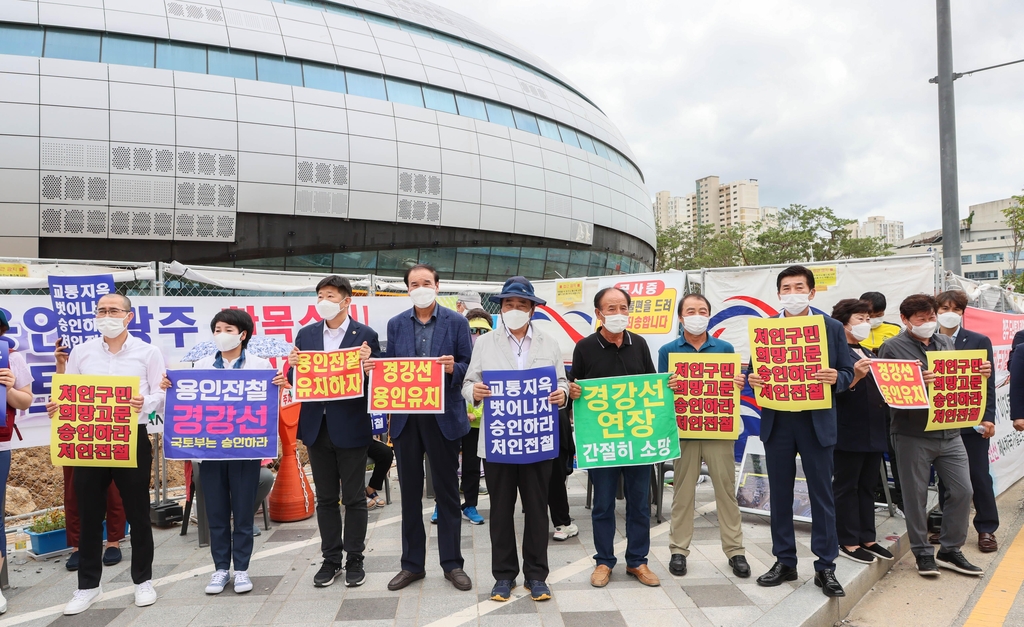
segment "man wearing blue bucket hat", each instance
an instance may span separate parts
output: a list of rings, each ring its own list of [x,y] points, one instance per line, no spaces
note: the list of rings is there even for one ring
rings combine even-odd
[[[508,601],[520,570],[516,546],[514,518],[517,496],[521,494],[525,520],[522,544],[524,585],[536,602],[552,598],[546,581],[549,571],[547,555],[548,535],[548,492],[554,460],[550,459],[523,464],[493,462],[487,459],[486,434],[481,434],[477,453],[485,461],[485,475],[491,502],[491,518],[490,533],[493,575],[495,579],[490,598],[497,601]],[[547,398],[553,407],[565,406],[568,395],[568,386],[560,348],[556,339],[534,327],[531,322],[536,306],[546,303],[535,295],[534,286],[524,277],[516,276],[507,280],[499,294],[490,297],[490,301],[499,305],[501,325],[497,331],[481,336],[476,343],[462,389],[466,401],[478,407],[492,392],[482,380],[484,371],[517,370],[554,366],[557,374],[557,387]]]

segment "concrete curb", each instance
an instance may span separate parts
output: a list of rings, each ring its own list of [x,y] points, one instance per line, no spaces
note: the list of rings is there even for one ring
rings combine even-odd
[[[750,627],[831,627],[849,615],[853,608],[871,589],[910,549],[905,522],[902,518],[890,517],[877,526],[876,535],[880,544],[888,549],[896,558],[892,561],[877,560],[872,564],[859,564],[840,556],[836,563],[836,574],[846,593],[845,597],[833,599],[824,596],[811,578],[781,602],[752,623]],[[805,560],[803,568],[811,568],[811,563]],[[894,536],[899,537],[895,542],[887,539]]]

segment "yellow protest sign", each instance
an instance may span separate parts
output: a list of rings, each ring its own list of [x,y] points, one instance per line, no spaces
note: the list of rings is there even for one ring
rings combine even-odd
[[[756,400],[760,407],[786,411],[797,411],[832,408],[832,390],[830,386],[816,380],[814,376],[820,369],[829,367],[827,335],[823,315],[754,319],[748,319],[748,327],[752,366],[752,372],[760,376],[765,383],[756,393]]]
[[[7,277],[29,277],[29,272],[27,264],[13,263],[0,263],[0,276]]]
[[[815,289],[819,291],[826,291],[830,287],[835,287],[837,284],[837,266],[833,265],[829,266],[815,266],[809,267],[813,274],[815,279]]]
[[[52,398],[59,408],[51,423],[51,463],[56,466],[137,467],[137,412],[128,405],[131,399],[139,393],[140,377],[54,374],[52,380]]]
[[[987,388],[985,377],[981,375],[981,368],[988,358],[985,349],[974,350],[953,350],[928,352],[928,368],[936,374],[935,382],[929,386],[929,397],[930,405],[926,431],[973,427],[979,425],[984,415],[987,399]]]
[[[556,282],[556,300],[558,304],[567,307],[577,303],[581,303],[583,299],[583,280],[572,280],[570,281],[560,281]]]
[[[674,405],[679,439],[713,439],[734,440],[738,438],[743,427],[740,411],[740,400],[741,386],[736,385],[734,378],[741,370],[739,354],[705,353],[669,353],[669,375],[676,375],[671,386],[675,394]]]

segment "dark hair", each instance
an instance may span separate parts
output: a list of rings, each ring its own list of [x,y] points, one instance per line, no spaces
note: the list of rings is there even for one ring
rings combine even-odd
[[[683,307],[686,300],[690,298],[697,298],[703,300],[707,306],[709,313],[711,312],[711,305],[709,301],[706,297],[701,294],[697,293],[690,293],[684,295],[680,300],[677,306],[677,316],[680,317],[682,316]]]
[[[404,278],[404,282],[407,288],[409,285],[409,277],[412,272],[416,270],[426,270],[432,273],[435,284],[439,283],[439,275],[436,269],[432,266],[428,264],[417,264],[405,270]]]
[[[927,312],[937,313],[938,305],[935,298],[930,295],[921,293],[909,296],[900,304],[899,310],[901,315],[905,318],[909,318],[918,313]]]
[[[781,283],[784,278],[803,276],[806,280],[808,286],[811,290],[815,288],[815,279],[812,271],[806,267],[801,265],[793,265],[781,271],[777,277],[777,291],[781,290]]]
[[[103,295],[100,298],[111,296],[120,298],[122,302],[122,306],[125,310],[130,312],[132,308],[131,300],[126,296],[122,294],[115,292],[111,292]]]
[[[968,299],[966,293],[961,290],[949,290],[936,295],[935,300],[939,306],[952,302],[959,310],[965,310],[968,304]]]
[[[886,297],[881,292],[871,291],[870,292],[866,292],[860,296],[860,300],[866,301],[869,303],[872,312],[884,312],[887,307]]]
[[[254,330],[254,323],[250,315],[244,309],[223,309],[214,316],[211,322],[211,332],[215,331],[217,323],[220,322],[236,327],[240,332],[245,332],[245,337],[241,343],[242,349],[244,350],[252,337]]]
[[[350,281],[346,278],[338,275],[330,275],[319,282],[316,287],[316,292],[318,292],[325,287],[333,287],[345,296],[350,297],[354,294],[352,288]]]
[[[865,300],[853,299],[843,299],[835,304],[831,314],[832,318],[844,324],[848,323],[853,314],[871,313],[871,303]]]
[[[624,289],[620,287],[607,287],[598,291],[594,299],[594,307],[599,310],[601,307],[601,302],[604,295],[610,290],[619,290],[626,298],[627,306],[631,305],[631,298],[628,292]]]
[[[10,328],[6,315],[0,310],[0,336],[4,335]]]
[[[492,315],[482,308],[475,308],[466,312],[465,316],[467,321],[477,319],[485,320],[489,327],[493,328],[493,320]]]

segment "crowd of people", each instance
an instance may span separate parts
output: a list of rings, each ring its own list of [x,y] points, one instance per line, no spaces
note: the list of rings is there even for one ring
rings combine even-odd
[[[567,372],[557,340],[531,322],[541,300],[528,279],[512,276],[490,300],[498,309],[497,317],[483,310],[479,293],[461,292],[455,310],[438,305],[439,274],[429,265],[415,265],[403,276],[413,307],[388,321],[386,350],[381,350],[376,331],[348,316],[353,291],[348,279],[330,275],[318,284],[316,310],[322,320],[301,328],[287,361],[295,367],[301,352],[358,348],[363,372],[369,374],[382,358],[436,358],[445,371],[444,412],[431,415],[390,415],[389,444],[373,437],[365,398],[302,403],[297,436],[306,445],[315,489],[322,562],[311,583],[326,588],[343,574],[346,587],[363,585],[368,510],[386,505],[378,493],[395,458],[401,491],[401,569],[386,586],[397,591],[427,576],[427,536],[422,506],[426,456],[432,477],[438,558],[444,578],[459,592],[474,588],[465,570],[460,538],[461,523],[485,524],[478,508],[481,492],[490,499],[491,600],[508,601],[522,574],[524,590],[536,601],[550,600],[548,544],[580,533],[570,516],[565,477],[573,472],[572,402],[581,396],[580,380],[668,372],[672,354],[735,353],[733,345],[708,333],[712,305],[702,294],[685,294],[675,308],[683,333],[658,351],[656,365],[644,337],[629,331],[631,294],[615,286],[598,291],[593,302],[598,329],[577,343]],[[766,451],[774,564],[755,581],[770,588],[798,578],[792,504],[799,456],[810,499],[814,582],[829,597],[845,596],[834,567],[839,555],[864,564],[895,557],[877,542],[874,515],[883,457],[888,455],[920,575],[937,576],[938,566],[971,576],[983,573],[963,555],[973,498],[979,550],[996,551],[998,519],[987,452],[995,421],[991,340],[961,326],[967,299],[961,291],[915,295],[899,303],[902,327],[882,321],[888,303],[878,291],[838,302],[824,319],[829,363],[812,376],[833,391],[831,408],[805,411],[762,410],[760,436]],[[131,572],[137,606],[153,605],[158,596],[152,582],[153,544],[149,508],[151,447],[143,416],[162,412],[168,381],[161,351],[127,332],[134,314],[128,297],[110,293],[97,301],[95,328],[102,334],[69,353],[57,347],[58,373],[138,376],[141,387],[130,403],[139,414],[137,468],[78,467],[65,469],[65,503],[78,587],[64,610],[69,616],[85,611],[101,596],[102,566],[118,563],[125,519],[131,526]],[[872,380],[870,362],[875,358],[918,360],[926,383],[935,381],[927,360],[930,351],[984,349],[989,402],[979,429],[926,431],[927,409],[890,409]],[[559,374],[547,401],[558,410],[559,449],[555,458],[522,465],[489,460],[480,431],[481,410],[492,389],[482,381],[484,372],[524,370],[552,366]],[[694,533],[695,491],[704,463],[713,486],[722,546],[729,567],[738,578],[750,577],[735,486],[736,470],[731,440],[682,439],[674,473],[669,542],[671,576],[685,576]],[[231,583],[236,594],[253,589],[248,573],[263,463],[256,459],[199,462],[215,571],[204,591],[218,595]],[[593,491],[592,522],[595,566],[590,581],[594,587],[608,586],[616,565],[616,493],[625,498],[626,574],[647,587],[661,584],[650,567],[650,465],[589,469]],[[195,368],[270,369],[270,362],[246,351],[255,324],[243,310],[223,310],[210,322],[217,352],[195,364]],[[776,276],[781,318],[814,315],[815,275],[805,266],[790,266]],[[13,425],[13,412],[30,407],[32,377],[23,356],[14,350],[0,380],[7,390],[7,425]],[[938,533],[928,534],[927,490],[933,468],[938,480],[943,522]],[[0,429],[0,485],[10,469],[10,427]],[[765,381],[747,366],[734,382],[759,390]],[[525,518],[520,541],[514,523],[518,501]],[[1024,416],[1024,389],[1011,395]],[[288,387],[292,380],[278,372],[273,384]],[[375,463],[370,481],[365,481],[368,458]],[[104,519],[109,533],[105,549],[101,535]],[[46,408],[52,417],[58,408],[51,399]],[[9,328],[0,311],[0,334]],[[1024,357],[1016,367],[1024,381]]]

